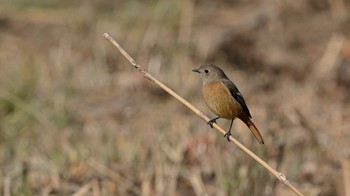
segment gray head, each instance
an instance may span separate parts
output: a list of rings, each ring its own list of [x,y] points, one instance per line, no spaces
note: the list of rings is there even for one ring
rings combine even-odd
[[[204,85],[212,83],[219,82],[225,79],[228,79],[223,70],[216,65],[212,64],[204,64],[197,69],[191,70],[194,72],[195,72],[199,73],[202,79]]]

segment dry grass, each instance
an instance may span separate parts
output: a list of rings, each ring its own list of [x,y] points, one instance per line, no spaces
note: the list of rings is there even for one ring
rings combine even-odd
[[[227,142],[174,100],[126,66],[126,61],[115,54],[100,35],[108,30],[126,45],[128,51],[154,75],[179,93],[192,103],[210,114],[200,95],[200,80],[189,71],[205,62],[215,62],[221,65],[244,94],[254,118],[266,141],[264,146],[258,145],[245,126],[238,121],[234,123],[234,135],[270,164],[282,171],[307,195],[345,195],[345,178],[340,177],[349,169],[343,168],[349,156],[350,99],[349,42],[350,31],[348,2],[339,1],[302,1],[280,2],[240,1],[228,2],[154,1],[147,3],[140,1],[93,2],[77,1],[35,1],[31,4],[18,0],[1,2],[0,13],[0,190],[3,195],[65,195],[69,194],[98,195],[286,195],[293,194],[248,157]],[[221,120],[220,124],[224,127],[228,126],[228,122]]]

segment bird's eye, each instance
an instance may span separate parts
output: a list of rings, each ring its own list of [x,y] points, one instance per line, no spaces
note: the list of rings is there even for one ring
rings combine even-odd
[[[204,70],[205,73],[209,73],[209,70]]]

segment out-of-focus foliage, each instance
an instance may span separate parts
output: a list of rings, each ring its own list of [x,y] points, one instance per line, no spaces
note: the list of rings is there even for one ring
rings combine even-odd
[[[201,98],[201,80],[190,71],[207,62],[218,63],[236,84],[244,96],[253,116],[253,120],[264,136],[265,145],[258,145],[246,126],[238,120],[234,122],[233,135],[279,171],[284,172],[290,180],[307,195],[344,195],[344,180],[340,177],[348,171],[343,167],[350,155],[350,24],[349,2],[332,0],[292,1],[223,0],[219,1],[142,1],[130,0],[106,1],[43,1],[6,0],[0,4],[0,189],[1,195],[67,195],[75,193],[86,195],[292,195],[291,191],[245,154],[156,86],[143,78],[102,37],[103,32],[110,32],[136,60],[154,75],[196,106],[213,117]],[[228,129],[229,121],[218,120],[221,126]]]

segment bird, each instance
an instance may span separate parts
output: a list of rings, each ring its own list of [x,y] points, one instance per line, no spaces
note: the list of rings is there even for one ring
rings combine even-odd
[[[203,83],[202,92],[206,104],[210,109],[213,113],[218,116],[208,121],[208,125],[213,129],[213,124],[220,118],[231,119],[230,129],[225,133],[224,137],[230,142],[230,138],[232,125],[234,120],[238,118],[245,123],[260,144],[264,144],[264,141],[259,131],[251,119],[252,117],[250,112],[242,95],[236,86],[226,75],[222,69],[218,66],[214,64],[205,64],[196,69],[191,70],[194,72],[199,73]]]

